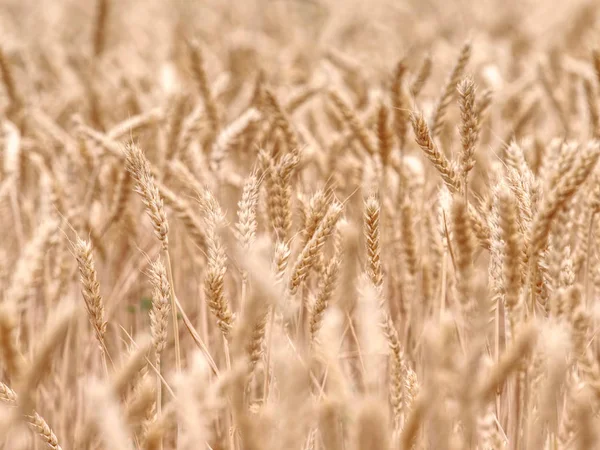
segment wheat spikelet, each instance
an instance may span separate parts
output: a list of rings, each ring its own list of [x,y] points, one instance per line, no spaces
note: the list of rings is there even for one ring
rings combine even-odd
[[[433,138],[437,137],[441,129],[445,122],[445,113],[451,102],[457,85],[460,80],[469,61],[471,56],[471,44],[467,42],[462,47],[457,61],[451,73],[439,99],[431,120],[431,134]]]
[[[383,275],[380,258],[380,232],[379,228],[380,218],[380,206],[375,196],[369,196],[365,202],[365,210],[364,231],[366,240],[367,260],[367,272],[371,281],[376,288],[381,288],[383,281]]]
[[[215,316],[219,327],[223,335],[228,339],[233,322],[233,316],[224,292],[224,279],[227,263],[227,258],[223,244],[219,235],[220,228],[224,225],[225,218],[221,209],[217,201],[209,191],[205,190],[202,195],[201,204],[205,217],[206,224],[207,246],[207,268],[204,281],[204,289],[207,303],[211,311]]]
[[[181,222],[197,247],[202,248],[206,247],[206,241],[207,237],[203,225],[201,221],[194,212],[191,206],[184,200],[164,185],[159,185],[159,190],[163,197],[165,202],[174,212],[176,216]]]
[[[509,316],[511,323],[511,330],[515,331],[516,324],[520,322],[518,304],[520,297],[520,292],[522,276],[521,272],[523,252],[518,231],[517,219],[514,198],[505,186],[498,194],[500,225],[504,245],[503,254],[504,300]]]
[[[155,387],[155,385],[150,378],[146,376],[139,382],[131,396],[127,400],[125,407],[124,415],[127,423],[132,428],[140,426],[147,417],[154,406],[154,403],[157,399],[157,393]]]
[[[74,249],[79,271],[82,288],[81,292],[84,298],[89,317],[91,323],[101,348],[105,350],[104,334],[105,336],[107,324],[105,320],[105,313],[104,302],[100,293],[100,289],[92,253],[92,248],[90,242],[77,238]]]
[[[259,122],[261,115],[257,110],[251,108],[245,112],[237,119],[231,123],[219,133],[213,145],[210,160],[211,167],[214,172],[218,172],[223,160],[226,158],[229,148],[235,140],[240,139],[247,131],[250,127]]]
[[[459,101],[461,113],[461,126],[460,130],[462,146],[461,161],[462,170],[466,186],[466,178],[473,167],[475,162],[474,156],[476,143],[477,142],[479,126],[479,118],[476,114],[475,107],[475,92],[476,88],[473,79],[468,77],[458,84]]]
[[[321,223],[316,230],[313,236],[302,250],[295,263],[292,269],[289,284],[290,293],[294,295],[297,291],[299,287],[304,281],[308,275],[308,273],[315,263],[321,249],[327,239],[333,231],[336,224],[342,213],[342,205],[337,202],[333,202]]]
[[[56,436],[44,418],[34,411],[32,414],[25,415],[24,418],[33,431],[36,433],[49,449],[54,450],[62,450],[62,448],[59,444]],[[0,383],[0,401],[8,404],[12,406],[18,406],[18,397],[15,391],[3,383]]]
[[[278,241],[275,246],[273,259],[272,266],[272,271],[275,275],[276,280],[278,283],[282,281],[284,277],[288,264],[291,252],[289,246],[284,242]]]
[[[373,155],[377,154],[377,147],[372,137],[357,115],[344,101],[338,93],[331,91],[329,97],[340,112],[354,135],[368,154]]]
[[[290,121],[277,100],[274,94],[270,90],[265,90],[263,94],[265,103],[269,108],[273,117],[273,128],[282,130],[284,137],[284,142],[287,147],[287,150],[293,154],[297,154],[300,150],[300,147],[297,135],[292,126]]]
[[[411,120],[415,136],[415,140],[433,165],[438,171],[451,192],[459,192],[461,188],[461,183],[455,171],[446,157],[438,148],[434,143],[422,113],[411,114]]]
[[[159,360],[160,356],[166,345],[167,338],[168,318],[170,306],[170,288],[165,267],[159,258],[156,261],[152,262],[149,268],[149,278],[153,288],[152,298],[153,306],[150,312],[151,331],[154,349],[157,355],[157,360]]]
[[[236,224],[236,228],[238,235],[238,241],[242,249],[249,251],[256,237],[257,226],[257,210],[259,195],[260,181],[256,174],[251,174],[247,179],[244,185],[241,199],[238,203],[238,213],[237,211],[238,221]]]
[[[313,236],[319,225],[329,209],[330,203],[330,199],[328,194],[322,190],[319,190],[310,198],[306,213],[304,214],[303,225],[304,223],[301,247],[303,249]]]
[[[535,255],[545,246],[553,219],[559,211],[562,206],[574,195],[577,189],[585,180],[593,169],[599,157],[599,144],[594,141],[587,145],[579,159],[578,164],[568,173],[561,178],[558,184],[550,195],[544,201],[541,205],[532,225],[530,243],[531,241],[530,251],[531,255]]]
[[[396,329],[392,320],[383,303],[382,297],[381,316],[381,325],[385,337],[387,341],[390,352],[390,365],[389,369],[390,375],[390,401],[393,410],[395,423],[399,423],[402,412],[402,407],[404,399],[404,379],[407,367],[397,330]]]
[[[518,362],[528,356],[532,349],[537,338],[537,330],[532,326],[528,325],[524,325],[519,335],[517,335],[511,347],[507,349],[495,366],[491,368],[489,375],[478,389],[478,395],[482,401],[486,402],[490,400],[498,389],[506,380],[513,371],[518,368]]]
[[[377,133],[379,145],[378,152],[384,166],[389,166],[391,163],[392,154],[394,141],[392,132],[390,128],[389,119],[389,109],[382,103],[379,108],[377,123]]]
[[[459,298],[459,302],[463,305],[464,310],[467,315],[471,313],[474,307],[472,298],[473,266],[473,257],[475,249],[474,239],[471,228],[466,204],[463,198],[455,196],[452,207],[452,222],[455,245],[455,252],[457,276],[457,289]]]
[[[400,224],[399,228],[400,232],[400,238],[402,242],[402,249],[409,274],[413,278],[417,276],[418,264],[417,237],[413,226],[414,216],[414,209],[413,205],[410,201],[408,195],[401,195],[400,208]]]
[[[27,416],[27,420],[31,427],[37,433],[40,438],[46,445],[46,446],[52,450],[60,450],[62,449],[58,442],[58,440],[56,436],[48,424],[38,413],[34,412],[31,416]]]
[[[280,240],[288,240],[292,224],[291,189],[291,178],[300,160],[293,154],[285,154],[277,165],[270,164],[267,170],[267,190],[268,194],[267,203],[270,219],[276,238]]]
[[[392,83],[391,90],[391,96],[394,115],[394,128],[399,145],[402,150],[405,146],[408,127],[408,104],[404,90],[404,78],[406,71],[406,67],[402,61],[397,64]],[[414,91],[412,96],[416,96]]]
[[[411,85],[410,89],[412,96],[416,99],[419,95],[431,74],[432,68],[432,61],[431,56],[427,55],[424,59]]]
[[[133,144],[129,144],[125,149],[126,163],[126,167],[136,184],[135,188],[136,192],[140,195],[152,222],[155,234],[161,242],[164,250],[168,249],[168,234],[169,228],[166,214],[163,205],[163,201],[161,197],[148,161],[139,147]]]
[[[316,298],[311,311],[309,326],[311,339],[311,343],[314,343],[323,321],[323,316],[333,297],[339,275],[342,253],[343,252],[341,231],[346,225],[342,219],[337,226],[335,238],[335,248],[334,253],[324,270],[323,275],[319,282],[318,291]]]

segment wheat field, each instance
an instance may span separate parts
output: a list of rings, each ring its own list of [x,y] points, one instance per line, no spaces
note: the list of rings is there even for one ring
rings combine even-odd
[[[0,82],[0,447],[5,449],[120,450],[468,450],[600,449],[600,296],[600,5],[597,1],[505,0],[460,1],[324,0],[0,0]]]

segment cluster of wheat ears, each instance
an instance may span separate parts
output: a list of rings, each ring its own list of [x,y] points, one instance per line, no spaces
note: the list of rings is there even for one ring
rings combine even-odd
[[[290,38],[285,28],[299,23],[328,28],[301,8],[345,8],[335,1],[260,3],[266,9],[250,19],[255,28],[240,33],[244,12],[215,4],[211,20],[232,35],[194,32],[192,11],[179,1],[180,15],[164,17],[155,31],[122,33],[132,13],[119,15],[119,1],[89,2],[90,30],[80,47],[69,37],[0,43],[0,223],[0,447],[8,449],[191,449],[232,450],[592,449],[600,447],[600,340],[596,338],[600,289],[600,55],[589,42],[600,31],[593,2],[574,7],[568,24],[547,47],[534,40],[522,10],[483,23],[476,17],[464,18],[479,26],[468,37],[429,22],[429,28],[405,22],[420,44],[381,48],[381,60],[363,46],[360,16],[341,16],[335,32],[311,38],[309,28]],[[152,58],[152,39],[168,40],[169,51]],[[26,17],[16,2],[2,21]],[[136,42],[148,51],[143,58],[136,53]],[[142,15],[144,1],[133,9]]]

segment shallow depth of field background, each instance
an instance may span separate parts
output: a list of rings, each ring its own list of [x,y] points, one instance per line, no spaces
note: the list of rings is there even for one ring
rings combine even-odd
[[[600,170],[596,165],[600,152],[600,3],[592,1],[232,0],[0,0],[0,445],[7,449],[221,449],[225,450],[510,449],[599,449],[600,369],[598,332],[600,283]]]

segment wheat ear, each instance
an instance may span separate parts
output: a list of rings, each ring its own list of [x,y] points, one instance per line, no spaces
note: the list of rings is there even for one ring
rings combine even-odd
[[[442,93],[432,117],[431,122],[431,133],[433,138],[438,136],[445,122],[444,116],[447,109],[452,101],[456,87],[460,80],[469,61],[471,54],[471,44],[467,42],[463,46],[460,52],[459,57],[450,75],[446,84],[443,89]]]
[[[168,322],[170,309],[170,288],[165,268],[160,259],[151,263],[149,270],[149,277],[153,288],[152,295],[152,308],[150,312],[151,333],[153,345],[155,353],[155,362],[157,373],[157,383],[156,390],[157,400],[156,404],[158,414],[160,415],[162,403],[161,398],[162,385],[161,376],[161,355],[166,346]]]
[[[342,205],[337,202],[333,202],[323,220],[310,240],[302,250],[292,270],[289,285],[290,294],[294,295],[300,286],[306,279],[309,272],[315,263],[319,253],[325,242],[332,232],[342,212]]]
[[[227,259],[226,252],[219,234],[221,229],[225,224],[225,217],[218,202],[209,190],[205,189],[200,200],[206,223],[208,265],[206,271],[204,283],[204,290],[209,308],[217,320],[217,324],[225,338],[230,340],[230,333],[233,322],[233,315],[224,291],[224,279],[227,267]]]
[[[62,450],[62,448],[59,444],[56,436],[53,431],[44,418],[40,416],[37,412],[33,411],[32,413],[24,416],[25,420],[30,427],[39,437],[46,446],[51,450]],[[12,406],[18,406],[18,397],[15,391],[3,383],[0,382],[0,401]]]
[[[429,78],[431,74],[432,70],[432,60],[430,55],[427,55],[424,59],[410,88],[412,96],[416,99],[422,90],[425,84]]]
[[[461,188],[460,180],[447,158],[438,148],[435,144],[429,132],[429,128],[426,123],[422,113],[411,114],[411,119],[416,142],[440,174],[443,180],[451,192],[460,192]]]
[[[461,158],[462,173],[464,182],[465,198],[467,197],[467,180],[469,172],[472,170],[475,163],[474,153],[479,131],[479,119],[476,114],[475,105],[475,94],[476,88],[472,77],[468,77],[458,84],[459,101],[461,116],[461,120],[460,131],[462,147]]]
[[[126,168],[130,173],[136,184],[135,190],[140,195],[152,222],[155,234],[162,244],[162,248],[165,256],[167,272],[171,291],[171,307],[174,336],[176,359],[176,365],[177,371],[180,371],[181,365],[181,354],[179,340],[178,321],[171,260],[168,248],[168,233],[169,227],[161,196],[153,175],[150,164],[141,150],[137,145],[130,144],[125,147]]]
[[[90,242],[77,238],[74,248],[80,275],[80,280],[82,287],[82,292],[89,318],[93,328],[100,347],[103,363],[107,372],[106,360],[107,352],[105,337],[107,324],[105,320],[105,311],[104,302],[101,296],[97,275]]]
[[[404,63],[401,60],[397,65],[393,78],[391,88],[391,96],[394,118],[394,128],[400,149],[403,151],[406,143],[406,138],[408,130],[409,112],[408,113],[409,107],[407,97],[404,90],[404,80],[407,69]]]

